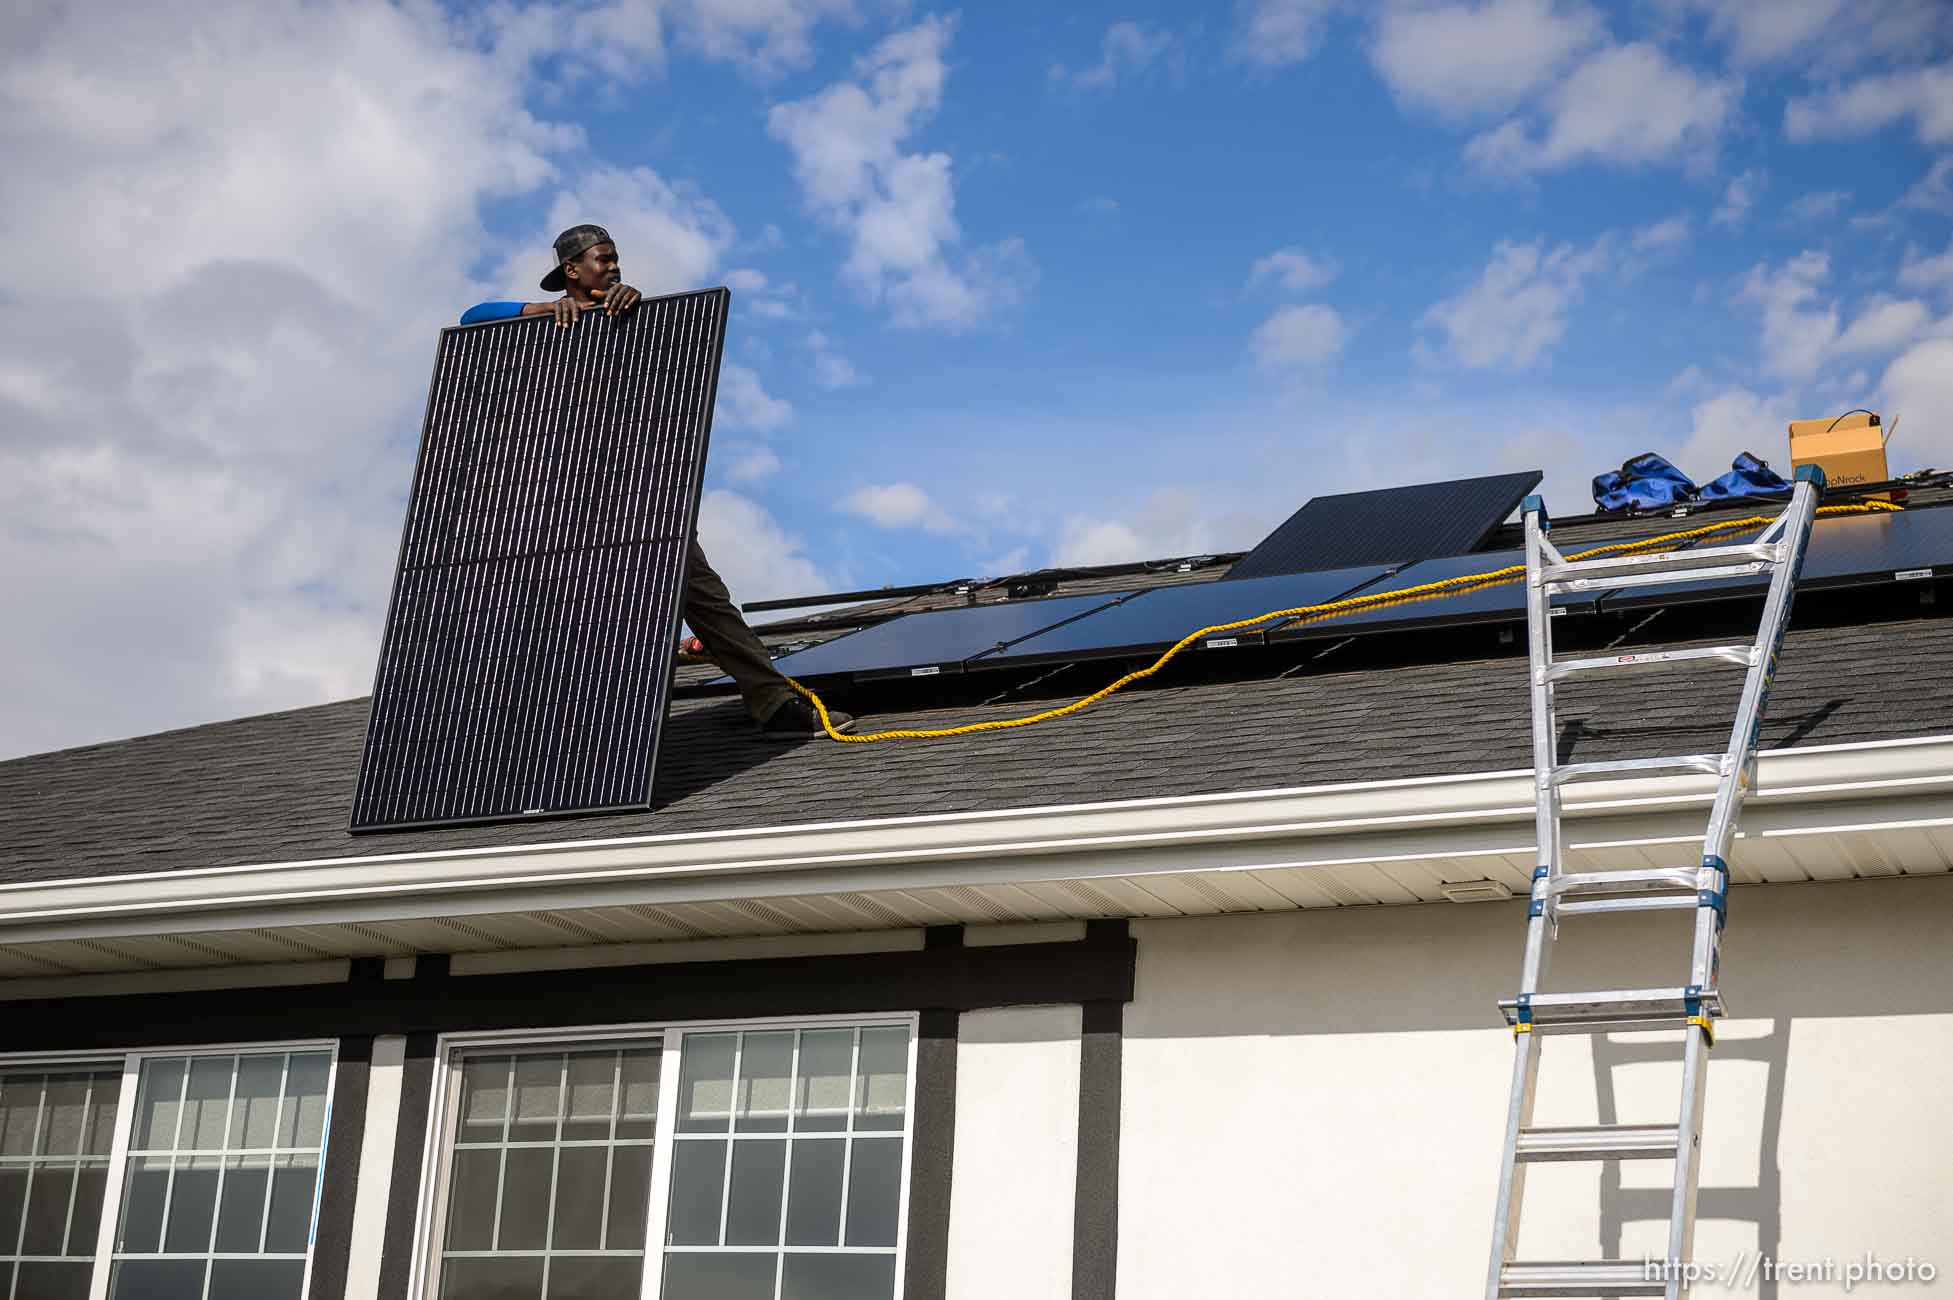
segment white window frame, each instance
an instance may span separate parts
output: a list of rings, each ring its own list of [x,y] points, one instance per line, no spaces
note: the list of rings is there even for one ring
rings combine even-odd
[[[409,1300],[435,1300],[447,1193],[445,1175],[462,1074],[453,1065],[458,1054],[657,1042],[661,1048],[658,1106],[647,1207],[644,1271],[637,1300],[661,1300],[681,1052],[686,1034],[833,1028],[905,1027],[909,1030],[899,1184],[893,1300],[903,1300],[910,1200],[909,1189],[914,1148],[916,1071],[919,1037],[919,1013],[891,1013],[602,1024],[551,1029],[458,1032],[437,1036],[428,1120],[424,1135]]]
[[[0,1072],[39,1068],[71,1067],[81,1069],[120,1065],[121,1075],[114,1138],[108,1158],[101,1215],[89,1289],[89,1300],[107,1300],[114,1261],[116,1234],[121,1225],[127,1166],[134,1128],[138,1085],[144,1062],[159,1058],[254,1055],[324,1051],[328,1057],[323,1125],[320,1144],[319,1173],[315,1181],[300,1300],[307,1300],[315,1256],[317,1221],[332,1133],[332,1105],[339,1061],[337,1039],[284,1040],[172,1045],[128,1050],[98,1049],[69,1052],[41,1052],[0,1054]]]

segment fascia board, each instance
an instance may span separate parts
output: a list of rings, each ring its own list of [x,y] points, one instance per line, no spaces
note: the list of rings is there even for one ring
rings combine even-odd
[[[279,863],[0,886],[0,941],[12,943],[181,931],[375,921],[507,912],[1222,870],[1242,870],[1533,852],[1532,773],[1509,771],[1434,778],[824,825]],[[1781,750],[1763,754],[1743,823],[1746,836],[1863,832],[1953,824],[1953,736]],[[1699,833],[1678,812],[1707,807],[1714,779],[1687,775],[1566,791],[1567,835],[1570,846],[1685,843]]]

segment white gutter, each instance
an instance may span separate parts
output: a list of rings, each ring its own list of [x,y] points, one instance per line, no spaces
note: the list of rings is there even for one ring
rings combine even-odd
[[[275,863],[0,885],[0,943],[699,901],[1400,860],[1533,853],[1532,772],[1516,771],[895,819]],[[1766,751],[1744,817],[1749,838],[1953,825],[1953,735]],[[1570,846],[1683,843],[1700,833],[1680,812],[1708,805],[1714,779],[1692,775],[1569,789],[1566,826]]]

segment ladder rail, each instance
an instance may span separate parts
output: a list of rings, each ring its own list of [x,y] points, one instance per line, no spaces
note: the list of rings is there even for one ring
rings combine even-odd
[[[1530,703],[1538,854],[1528,904],[1527,931],[1518,996],[1501,1004],[1516,1036],[1486,1295],[1657,1294],[1668,1300],[1686,1300],[1698,1195],[1702,1118],[1714,1018],[1721,1015],[1720,948],[1730,878],[1726,860],[1744,798],[1754,783],[1760,729],[1824,481],[1821,470],[1800,467],[1789,503],[1752,543],[1681,557],[1682,553],[1570,562],[1550,540],[1543,502],[1531,496],[1524,505]],[[1526,1264],[1515,1262],[1527,1164],[1538,1159],[1607,1159],[1610,1142],[1657,1159],[1656,1145],[1674,1161],[1665,1276],[1629,1291],[1597,1290],[1626,1263]],[[1619,667],[1656,667],[1711,658],[1746,668],[1736,713],[1723,754],[1572,764],[1558,763],[1554,687],[1567,676]],[[1753,646],[1557,661],[1553,656],[1550,598],[1557,591],[1693,580],[1768,569],[1769,590]],[[1598,1033],[1648,1022],[1679,1024],[1684,1033],[1681,1094],[1672,1138],[1651,1144],[1646,1134],[1542,1130],[1533,1127],[1543,1031]],[[1569,780],[1609,779],[1662,770],[1701,770],[1719,777],[1698,867],[1626,871],[1610,883],[1607,872],[1565,872],[1562,787]],[[1694,908],[1689,984],[1680,988],[1573,994],[1541,993],[1561,915],[1641,910],[1652,907]],[[1622,893],[1687,890],[1692,876],[1695,892],[1623,898]],[[1754,561],[1740,566],[1717,563],[1727,557]]]

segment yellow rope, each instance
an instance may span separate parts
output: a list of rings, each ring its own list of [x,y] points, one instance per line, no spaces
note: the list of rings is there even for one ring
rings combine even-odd
[[[827,708],[817,694],[792,678],[787,679],[792,688],[813,705],[829,738],[842,743],[860,744],[899,739],[931,739],[1024,727],[1076,713],[1130,685],[1154,675],[1190,645],[1212,635],[1246,628],[1277,618],[1307,615],[1329,616],[1442,594],[1456,594],[1457,588],[1485,586],[1522,577],[1526,569],[1522,563],[1476,574],[1457,576],[1396,591],[1354,596],[1324,603],[1271,611],[1256,617],[1201,628],[1185,636],[1145,668],[1132,671],[1099,690],[1069,704],[1019,718],[993,720],[935,729],[896,729],[866,734],[842,734],[833,728]],[[1611,552],[1641,551],[1668,543],[1775,522],[1775,516],[1750,516],[1635,541],[1596,547],[1567,556],[1568,561],[1580,561]],[[1859,504],[1820,506],[1817,513],[1828,514],[1898,511],[1901,507],[1878,500]]]

